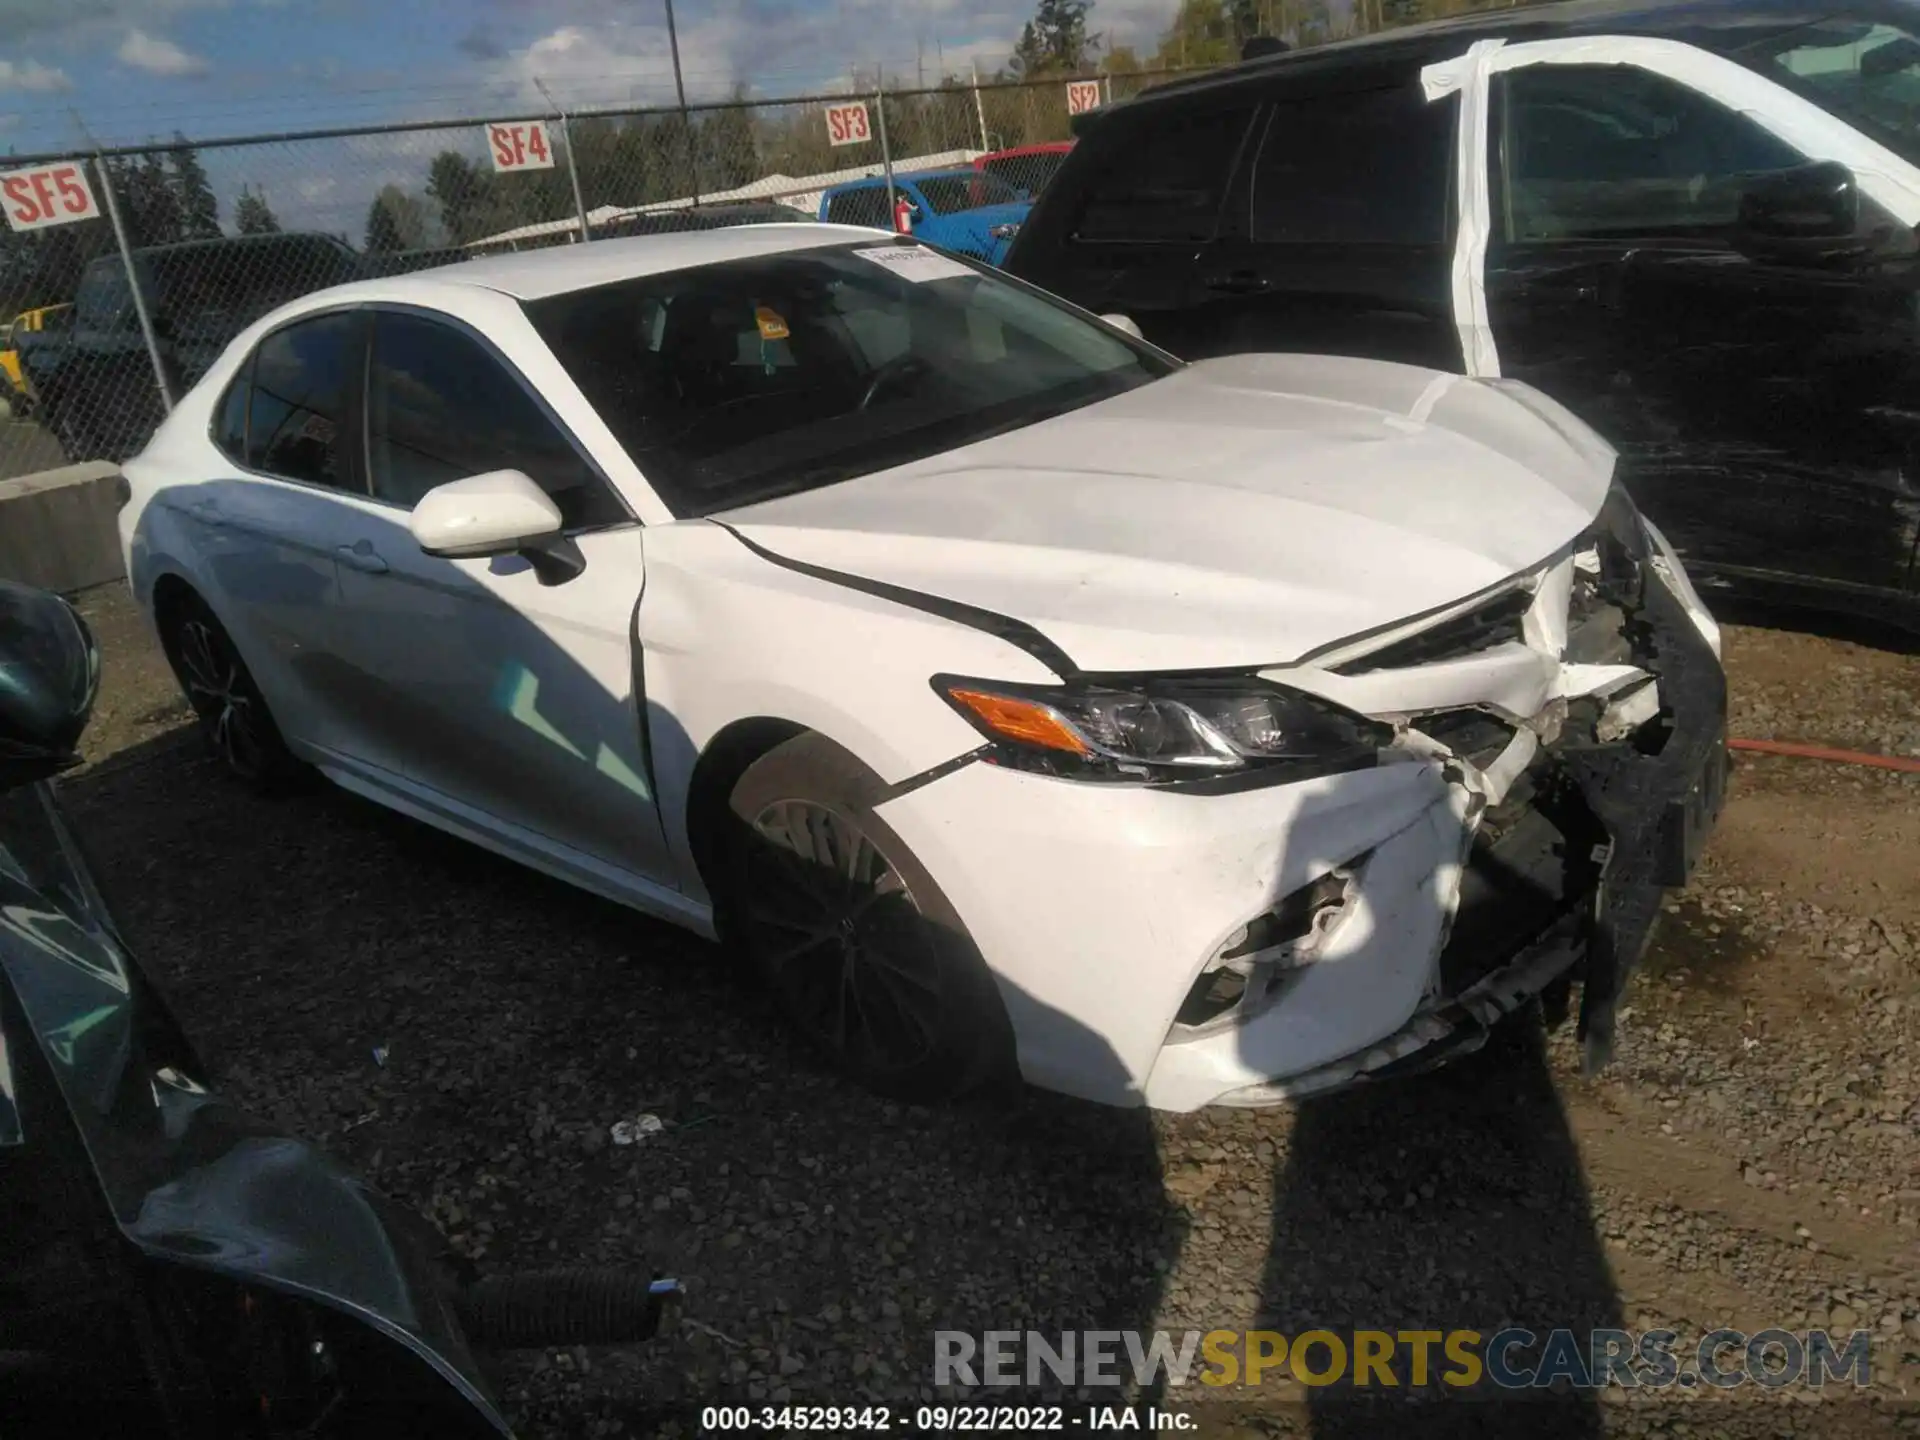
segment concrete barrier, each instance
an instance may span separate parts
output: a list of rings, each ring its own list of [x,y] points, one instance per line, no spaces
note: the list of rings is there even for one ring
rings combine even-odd
[[[95,461],[0,481],[0,577],[65,593],[123,578],[124,571],[116,523],[118,467],[110,462]]]

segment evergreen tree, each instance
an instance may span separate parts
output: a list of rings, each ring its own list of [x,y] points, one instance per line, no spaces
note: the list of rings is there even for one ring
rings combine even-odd
[[[464,244],[487,234],[493,175],[481,170],[457,151],[447,150],[435,156],[429,168],[428,196],[439,205],[441,221],[452,244]]]
[[[396,220],[383,195],[375,198],[371,203],[365,228],[364,249],[369,254],[398,252],[404,249]]]
[[[281,227],[263,195],[243,186],[234,208],[234,220],[237,233],[244,235],[280,233]]]
[[[118,158],[104,161],[132,243],[137,246],[152,246],[172,243],[184,238],[177,195],[171,174],[160,153],[149,151],[138,159]]]
[[[188,144],[184,135],[176,131],[174,145],[169,152],[179,239],[216,238],[220,236],[218,201],[197,151]]]
[[[729,190],[746,184],[759,175],[756,140],[751,118],[745,104],[744,90],[736,90],[734,98],[738,107],[710,112],[699,127],[700,177],[702,186],[709,190]]]
[[[1039,0],[1034,18],[1025,24],[1010,61],[1010,69],[1021,78],[1031,78],[1048,73],[1073,72],[1087,68],[1097,47],[1097,39],[1087,32],[1087,18],[1092,0]]]
[[[424,206],[419,198],[390,183],[382,187],[371,204],[365,228],[364,247],[370,253],[385,253],[426,248],[429,244],[429,220]]]

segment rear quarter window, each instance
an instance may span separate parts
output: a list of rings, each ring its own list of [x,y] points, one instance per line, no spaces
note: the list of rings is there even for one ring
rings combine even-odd
[[[1251,176],[1250,235],[1257,242],[1291,244],[1441,245],[1447,241],[1457,99],[1427,101],[1415,77],[1401,84],[1347,93],[1274,98]]]

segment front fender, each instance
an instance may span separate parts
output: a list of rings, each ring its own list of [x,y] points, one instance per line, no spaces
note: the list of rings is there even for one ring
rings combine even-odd
[[[704,521],[687,521],[648,530],[645,587],[637,618],[657,787],[665,833],[686,874],[697,873],[688,839],[687,802],[694,766],[715,736],[735,721],[765,717],[815,730],[853,754],[888,784],[897,784],[980,747],[982,738],[931,689],[931,676],[944,672],[1043,684],[1058,677],[1008,641],[950,619],[788,569],[756,555],[723,527]]]

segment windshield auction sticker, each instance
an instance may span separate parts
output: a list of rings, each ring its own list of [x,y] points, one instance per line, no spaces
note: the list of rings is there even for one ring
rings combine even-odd
[[[894,245],[860,249],[852,252],[870,262],[892,271],[915,283],[921,283],[949,278],[974,277],[978,272],[927,247],[916,245]]]

